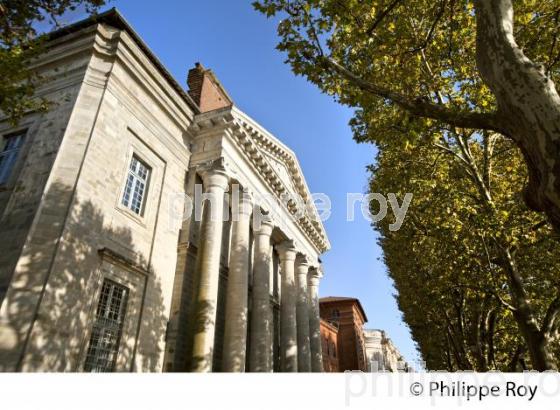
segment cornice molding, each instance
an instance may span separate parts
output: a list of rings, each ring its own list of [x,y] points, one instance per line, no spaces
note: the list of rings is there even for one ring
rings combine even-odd
[[[103,260],[107,260],[113,264],[119,265],[123,267],[128,270],[133,271],[145,276],[149,276],[153,273],[151,268],[126,257],[114,250],[106,247],[98,249],[98,253]]]

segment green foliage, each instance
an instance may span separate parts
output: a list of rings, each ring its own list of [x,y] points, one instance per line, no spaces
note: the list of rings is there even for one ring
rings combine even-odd
[[[466,111],[485,112],[495,109],[495,98],[481,81],[476,65],[476,25],[472,0],[448,0],[262,0],[254,3],[254,8],[269,17],[278,15],[283,19],[278,23],[279,50],[284,51],[295,74],[302,75],[342,103],[358,109],[352,123],[357,141],[381,142],[406,138],[414,139],[428,120],[410,119],[389,100],[366,92],[355,83],[338,74],[325,61],[331,59],[369,83],[400,93],[414,101],[419,99],[437,103],[458,114]],[[515,15],[516,39],[530,58],[544,67],[554,81],[560,76],[560,52],[557,39],[559,24],[558,4],[556,0],[530,1],[514,1]]]
[[[31,62],[44,50],[44,36],[37,32],[36,28],[38,22],[50,22],[53,27],[59,27],[58,19],[66,12],[74,10],[79,7],[85,7],[87,12],[92,12],[105,3],[105,0],[31,0],[27,1],[7,0],[0,3],[0,79],[0,110],[16,123],[28,110],[44,110],[47,106],[47,102],[34,97],[36,87],[40,84],[41,80],[40,76],[32,70]]]
[[[404,149],[394,144],[383,144],[375,167],[371,167],[372,177],[369,190],[385,194],[394,192],[402,198],[406,192],[412,192],[414,197],[403,226],[396,233],[389,230],[389,220],[379,222],[376,227],[381,233],[380,243],[389,274],[398,290],[397,300],[428,367],[434,369],[508,370],[518,365],[517,352],[519,345],[526,352],[525,343],[509,306],[517,304],[516,295],[512,295],[511,282],[503,265],[503,249],[509,249],[513,253],[529,303],[534,311],[537,322],[541,323],[549,306],[559,292],[560,246],[539,215],[527,209],[518,193],[526,178],[522,159],[512,143],[499,136],[461,135],[448,134],[439,143],[421,142]],[[464,154],[455,142],[457,138],[468,144]],[[551,349],[558,349],[558,340],[554,339]],[[525,354],[525,361],[530,367],[530,359]]]
[[[559,365],[558,321],[554,319],[560,287],[558,278],[560,249],[557,239],[543,217],[526,209],[520,194],[527,179],[523,158],[511,141],[475,126],[468,130],[452,126],[454,117],[464,117],[466,113],[493,113],[497,108],[494,96],[481,80],[476,63],[476,19],[472,0],[260,0],[253,6],[268,17],[280,16],[278,49],[285,52],[294,73],[303,76],[341,103],[356,108],[350,124],[356,141],[374,143],[379,149],[378,161],[371,168],[370,192],[395,193],[402,199],[407,191],[415,194],[404,224],[398,232],[390,232],[387,220],[377,224],[386,265],[398,291],[397,300],[429,369],[511,370],[525,367],[542,368],[530,347],[540,343],[553,357],[545,367]],[[560,48],[558,44],[560,13],[557,0],[514,0],[515,37],[522,50],[555,81],[560,78]],[[407,108],[437,106],[450,115],[446,117]]]

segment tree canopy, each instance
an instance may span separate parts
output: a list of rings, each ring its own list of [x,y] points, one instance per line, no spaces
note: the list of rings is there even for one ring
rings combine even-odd
[[[533,209],[545,212],[554,226],[560,229],[560,167],[556,165],[559,158],[560,99],[554,84],[559,75],[560,49],[558,43],[560,8],[556,0],[500,0],[496,1],[476,0],[365,0],[263,0],[254,3],[255,8],[270,17],[278,15],[282,18],[278,23],[279,49],[286,52],[288,62],[296,74],[303,75],[325,92],[334,96],[339,102],[357,108],[353,123],[356,140],[380,142],[397,137],[401,139],[414,136],[418,129],[434,125],[450,128],[477,129],[498,132],[513,140],[521,150],[528,168],[529,179],[525,199]]]
[[[389,274],[398,290],[398,303],[429,368],[455,370],[512,370],[526,368],[543,370],[558,367],[558,349],[560,280],[557,273],[560,268],[560,245],[551,229],[541,216],[525,207],[518,191],[526,177],[521,156],[511,142],[498,135],[446,134],[439,142],[421,141],[404,147],[394,144],[383,145],[371,174],[370,191],[385,194],[393,192],[401,197],[411,191],[414,196],[401,230],[392,233],[389,228],[390,220],[379,221],[376,225],[381,234],[380,242]]]

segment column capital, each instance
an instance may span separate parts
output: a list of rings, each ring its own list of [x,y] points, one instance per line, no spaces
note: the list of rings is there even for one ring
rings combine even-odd
[[[265,215],[264,218],[260,219],[258,222],[258,227],[255,227],[254,232],[255,235],[264,235],[270,237],[272,233],[272,231],[275,225],[273,220],[269,215]]]
[[[305,274],[307,275],[310,263],[309,262],[308,257],[302,254],[298,254],[296,257],[296,270],[298,274]]]
[[[276,247],[276,248],[279,254],[280,259],[288,261],[286,260],[294,261],[296,257],[296,254],[297,250],[294,245],[294,241],[292,240],[286,240],[282,242]]]
[[[309,276],[310,280],[312,278],[321,279],[323,276],[323,268],[320,266],[314,266],[310,268],[309,272]]]
[[[227,172],[225,167],[223,157],[213,161],[209,164],[201,168],[200,173],[204,183],[206,189],[217,187],[226,190],[229,184],[229,176]]]
[[[310,286],[313,286],[318,287],[319,283],[323,276],[323,272],[322,267],[313,267],[309,270],[308,277],[308,282]]]
[[[254,197],[252,192],[247,188],[242,188],[239,192],[239,199],[240,203],[248,203],[252,206],[254,202]]]

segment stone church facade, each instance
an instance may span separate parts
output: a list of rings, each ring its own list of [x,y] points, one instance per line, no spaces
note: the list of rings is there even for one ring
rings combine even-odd
[[[322,371],[318,292],[321,270],[320,255],[331,247],[294,153],[251,118],[239,110],[212,72],[197,64],[189,73],[187,92],[177,83],[117,11],[113,10],[50,34],[46,52],[33,66],[45,80],[37,90],[37,96],[53,102],[47,112],[29,112],[17,126],[0,117],[0,371],[200,371],[273,371]],[[202,207],[196,208],[196,192],[200,188],[203,195]],[[186,205],[195,197],[194,209]],[[255,214],[263,217],[256,225]]]

